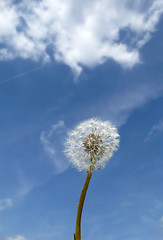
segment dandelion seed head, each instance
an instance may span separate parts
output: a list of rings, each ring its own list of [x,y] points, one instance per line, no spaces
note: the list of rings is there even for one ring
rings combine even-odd
[[[105,165],[113,155],[114,151],[118,150],[119,142],[119,135],[117,130],[115,126],[108,121],[102,121],[96,118],[92,118],[84,121],[78,125],[77,125],[75,129],[68,132],[68,136],[65,145],[65,152],[70,161],[79,171],[83,170],[98,169],[105,167]]]

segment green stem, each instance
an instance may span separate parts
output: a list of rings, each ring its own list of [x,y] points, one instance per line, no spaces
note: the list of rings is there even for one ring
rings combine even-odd
[[[78,206],[77,215],[76,222],[76,226],[74,238],[76,240],[81,240],[81,219],[83,207],[85,198],[87,191],[90,181],[93,171],[88,171],[84,186],[81,193]]]

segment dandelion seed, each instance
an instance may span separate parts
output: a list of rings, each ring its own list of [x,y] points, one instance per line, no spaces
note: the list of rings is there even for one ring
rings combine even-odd
[[[68,133],[68,137],[66,143],[66,148],[65,152],[68,157],[70,161],[79,171],[84,170],[88,171],[91,167],[97,169],[105,167],[106,162],[111,158],[114,152],[118,149],[119,143],[119,135],[115,126],[108,121],[102,121],[96,118],[92,118],[81,123],[73,130]]]

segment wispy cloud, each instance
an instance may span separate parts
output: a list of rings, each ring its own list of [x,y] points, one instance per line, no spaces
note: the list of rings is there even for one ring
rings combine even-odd
[[[151,139],[151,137],[156,135],[160,133],[161,132],[163,132],[163,121],[161,121],[163,120],[159,121],[159,123],[158,123],[152,127],[147,136],[145,139],[145,143],[146,142],[150,139]]]
[[[111,96],[110,96],[108,100],[107,111],[105,106],[105,112],[104,114],[108,116],[109,114],[109,119],[117,125],[117,127],[121,127],[124,123],[125,124],[128,118],[134,110],[139,108],[140,107],[141,107],[148,102],[159,97],[163,92],[163,86],[161,86],[151,82],[147,83],[135,84],[131,86],[130,85],[126,88],[121,89],[116,92]]]
[[[138,52],[142,46],[150,39],[151,35],[156,29],[157,24],[163,11],[163,3],[161,0],[141,1],[137,0],[132,3],[129,1],[109,0],[74,1],[76,0],[39,0],[29,1],[25,0],[14,4],[11,0],[7,0],[0,3],[0,12],[1,10],[0,22],[3,22],[0,27],[0,40],[1,44],[0,51],[0,60],[2,61],[19,57],[26,59],[30,58],[35,61],[43,60],[45,62],[50,61],[50,57],[48,53],[47,49],[51,49],[56,60],[64,63],[71,67],[78,76],[82,70],[82,66],[93,67],[102,63],[108,59],[112,59],[126,68],[132,67],[136,64],[142,62]]]
[[[155,221],[151,218],[146,216],[144,216],[140,219],[145,223],[153,223]]]
[[[64,121],[61,120],[57,123],[52,125],[50,129],[51,130],[46,131],[42,131],[41,134],[40,139],[44,147],[45,152],[46,152],[51,159],[52,159],[56,169],[57,173],[60,173],[66,170],[68,166],[64,159],[59,156],[60,155],[57,151],[57,143],[65,129]]]
[[[27,240],[24,236],[18,235],[15,237],[8,237],[7,240]]]
[[[163,230],[163,216],[161,216],[160,221],[160,226]]]
[[[39,181],[34,180],[26,176],[23,170],[19,168],[18,170],[17,168],[17,173],[19,181],[19,185],[15,191],[16,193],[16,197],[18,200],[23,198],[35,188],[43,184],[43,180],[42,182],[39,178]]]
[[[0,211],[2,211],[9,208],[13,207],[14,204],[14,200],[10,198],[6,198],[4,199],[0,199]]]

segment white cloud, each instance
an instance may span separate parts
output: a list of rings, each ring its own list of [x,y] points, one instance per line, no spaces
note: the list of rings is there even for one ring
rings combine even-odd
[[[26,240],[26,238],[20,235],[19,235],[15,237],[8,237],[7,240]]]
[[[145,138],[145,142],[147,142],[152,136],[157,134],[161,132],[163,132],[163,121],[161,121],[163,120],[159,121],[159,123],[158,123],[152,127],[148,134],[149,135]]]
[[[14,202],[14,200],[10,198],[6,198],[4,199],[0,199],[0,211],[2,211],[8,208],[11,208],[13,206]]]
[[[46,152],[51,159],[52,159],[57,173],[60,173],[66,170],[68,166],[64,159],[60,157],[59,158],[59,153],[58,153],[56,145],[57,145],[57,142],[61,142],[59,140],[62,134],[65,129],[64,121],[60,120],[57,124],[53,124],[50,130],[48,131],[42,131],[41,134],[40,139],[44,147],[45,152]]]
[[[30,1],[25,0],[13,5],[11,0],[0,2],[0,9],[1,13],[0,20],[1,23],[0,28],[0,42],[2,46],[0,50],[0,60],[12,59],[19,57],[26,59],[29,58],[35,61],[43,60],[45,62],[50,60],[47,50],[48,47],[52,48],[55,59],[64,63],[71,67],[78,76],[82,70],[82,66],[93,67],[103,63],[108,59],[112,59],[126,68],[132,67],[136,64],[141,62],[139,51],[142,46],[150,39],[152,32],[154,32],[157,24],[163,11],[163,4],[162,0],[158,0],[142,1],[138,0],[132,1],[126,0],[122,1],[116,0],[92,0],[88,1],[84,0],[50,0]],[[121,36],[122,31],[125,33],[123,39]]]

